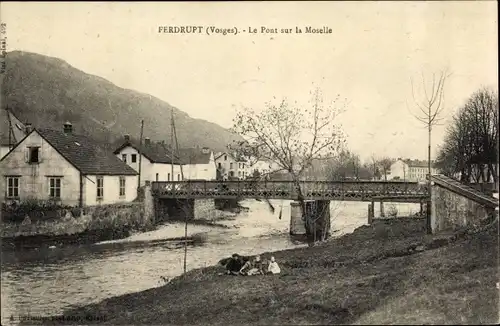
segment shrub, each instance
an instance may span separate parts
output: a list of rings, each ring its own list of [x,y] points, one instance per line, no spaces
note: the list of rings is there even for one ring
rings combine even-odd
[[[391,205],[390,207],[389,205],[388,212],[388,216],[391,217],[397,217],[398,215],[398,211],[396,207],[394,206],[396,205]]]
[[[7,204],[2,204],[2,221],[7,222],[21,223],[24,219],[26,215],[29,215],[32,222],[54,219],[57,219],[65,215],[66,211],[73,209],[73,207],[61,205],[57,201],[47,200],[28,199],[19,203]]]

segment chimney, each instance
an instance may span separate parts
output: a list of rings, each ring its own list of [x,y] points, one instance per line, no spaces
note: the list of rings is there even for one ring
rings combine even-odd
[[[126,134],[124,136],[124,140],[127,142],[131,141],[130,140],[130,135]]]
[[[202,150],[203,155],[204,154],[208,154],[210,150],[208,147],[203,147]]]
[[[150,138],[148,137],[147,136],[144,140],[144,144],[147,146],[151,145],[150,144]]]
[[[30,122],[25,122],[25,130],[26,134],[28,134],[33,130],[32,125]]]
[[[64,125],[64,133],[67,134],[72,134],[72,124],[70,122],[66,122]]]

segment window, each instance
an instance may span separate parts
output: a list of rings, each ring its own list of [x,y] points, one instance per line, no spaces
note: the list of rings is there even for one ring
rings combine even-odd
[[[33,164],[40,163],[40,155],[39,147],[28,147],[28,163]]]
[[[241,177],[241,171],[238,171],[238,176]]]
[[[50,177],[49,180],[49,197],[54,199],[58,199],[61,198],[61,177]]]
[[[127,161],[127,154],[122,154],[122,161],[126,163]]]
[[[167,181],[170,181],[171,177],[170,173],[168,173],[167,176]]]
[[[159,173],[156,173],[156,181],[159,181]]]
[[[227,155],[224,156],[224,161],[227,161]]]
[[[19,196],[19,177],[7,177],[7,197],[10,198],[18,198]]]
[[[222,167],[221,163],[218,163],[218,168],[221,169]]]
[[[125,197],[125,187],[126,181],[125,177],[120,177],[119,180],[119,196],[121,197]]]
[[[230,169],[233,169],[233,163],[230,163]]]
[[[137,161],[137,154],[131,154],[131,161],[132,163],[136,163]]]
[[[96,181],[97,191],[97,199],[103,199],[103,177],[97,177]]]
[[[181,180],[181,176],[179,173],[177,176],[177,180],[180,181]]]

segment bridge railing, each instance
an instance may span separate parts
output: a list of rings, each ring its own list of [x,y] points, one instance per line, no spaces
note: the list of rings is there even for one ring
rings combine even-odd
[[[304,182],[301,182],[301,189],[304,194],[315,192],[353,193],[368,194],[392,195],[403,194],[409,195],[416,194],[414,195],[425,193],[427,186],[415,182],[393,181],[311,181],[313,182],[308,181]]]
[[[282,198],[297,198],[296,185],[291,181],[254,181],[250,180],[238,181],[210,181],[188,180],[186,181],[166,181],[152,182],[152,190],[155,195],[173,197],[185,197],[189,196],[198,197],[245,197],[249,198],[253,197]],[[394,196],[403,195],[420,195],[426,193],[426,186],[415,182],[393,181],[302,181],[298,183],[305,198],[324,197],[338,198],[346,196],[355,197],[370,197],[376,195],[390,195]]]

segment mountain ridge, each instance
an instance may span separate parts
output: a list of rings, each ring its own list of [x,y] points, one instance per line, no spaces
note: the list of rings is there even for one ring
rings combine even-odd
[[[90,136],[105,143],[112,143],[122,138],[125,133],[139,139],[141,120],[144,120],[144,136],[159,141],[170,143],[170,118],[172,110],[175,121],[178,141],[180,147],[208,146],[215,151],[225,150],[227,145],[234,140],[242,140],[240,136],[232,133],[227,129],[207,120],[194,118],[165,101],[147,93],[121,87],[106,79],[97,75],[89,74],[69,64],[62,59],[24,51],[12,51],[5,54],[6,70],[2,77],[1,101],[2,107],[8,106],[20,121],[28,121],[38,128],[62,128],[63,122],[70,121],[74,126],[75,132]]]

